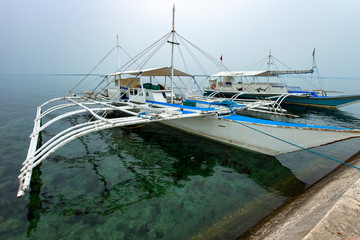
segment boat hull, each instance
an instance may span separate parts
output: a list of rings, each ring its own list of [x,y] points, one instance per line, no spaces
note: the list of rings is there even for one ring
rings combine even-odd
[[[206,117],[201,117],[177,120],[165,121],[163,123],[181,130],[220,142],[273,156],[284,153],[291,152],[323,145],[355,137],[360,137],[360,130],[355,130],[318,128],[263,124],[259,123],[244,121],[235,121],[231,119],[208,116]]]
[[[290,96],[286,98],[285,97],[284,103],[287,104],[293,104],[307,106],[315,107],[332,108],[337,108],[352,104],[358,102],[360,102],[360,95],[345,95],[347,96],[325,97],[310,97],[294,96]]]
[[[272,97],[279,96],[279,93],[270,93],[266,92],[254,93],[248,93],[244,92],[243,94],[239,96],[239,98],[252,99],[259,99]],[[241,92],[227,91],[221,91],[220,90],[219,95],[215,95],[215,97],[221,97],[230,98],[237,94]],[[205,90],[204,95],[204,96],[208,96],[214,92],[213,90]]]
[[[354,95],[332,96],[322,96],[314,97],[306,95],[289,95],[284,99],[282,103],[287,104],[292,104],[305,106],[316,107],[335,109],[358,102],[360,102],[360,95]],[[240,94],[239,98],[252,99],[267,98],[277,96],[280,94],[270,93],[245,93],[241,95]],[[219,92],[219,94],[225,97],[230,98],[240,92]],[[204,95],[206,96],[211,94],[214,91],[207,90]]]

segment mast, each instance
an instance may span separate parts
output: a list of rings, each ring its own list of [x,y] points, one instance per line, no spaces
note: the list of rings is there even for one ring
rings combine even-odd
[[[171,103],[173,103],[173,97],[174,93],[173,86],[174,68],[174,45],[180,45],[180,43],[175,42],[175,8],[175,3],[173,6],[173,11],[172,28],[172,32],[171,30],[172,37],[172,41],[167,41],[167,42],[172,44],[171,57]]]
[[[315,61],[315,47],[312,54],[313,60],[312,65],[312,69],[314,72],[315,66],[316,68]],[[311,91],[312,86],[313,72],[311,74],[310,83],[309,91]]]
[[[272,62],[271,64],[272,58],[271,49],[270,49],[268,57],[268,85],[270,80],[269,78],[270,76],[269,77],[270,73],[271,66]]]
[[[173,93],[174,95],[173,86],[173,81],[174,69],[173,65],[174,57],[174,51],[175,29],[175,4],[173,4],[173,11],[172,28],[172,40],[171,45],[172,43],[171,58],[171,103],[173,103]]]
[[[119,72],[121,67],[120,62],[120,47],[119,42],[118,35],[116,35],[117,39],[117,43],[116,48],[117,46],[118,60],[118,66]]]

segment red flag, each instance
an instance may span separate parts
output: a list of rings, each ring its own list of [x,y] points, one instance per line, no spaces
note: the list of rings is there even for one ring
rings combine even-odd
[[[222,54],[220,58],[221,62],[222,62],[223,59]]]

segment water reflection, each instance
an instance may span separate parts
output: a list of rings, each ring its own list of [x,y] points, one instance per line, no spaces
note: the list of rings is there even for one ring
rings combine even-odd
[[[311,120],[311,124],[326,125],[332,126],[339,127],[351,128],[356,129],[360,128],[360,119],[356,117],[352,114],[348,112],[344,111],[340,109],[335,109],[317,108],[304,106],[286,105],[285,108],[286,109],[293,114],[298,115],[302,119],[304,119],[310,122]]]
[[[298,180],[291,170],[285,167],[274,157],[240,149],[218,143],[212,141],[189,135],[180,131],[174,131],[169,127],[159,124],[153,124],[151,127],[137,130],[136,133],[143,138],[145,142],[155,141],[161,143],[160,148],[179,161],[173,166],[177,171],[182,170],[187,175],[193,175],[210,176],[213,172],[215,166],[221,166],[239,174],[245,174],[253,181],[264,188],[287,197],[291,197],[304,190],[304,184]],[[167,134],[171,131],[171,135]],[[170,143],[178,143],[176,144],[168,144]]]
[[[27,237],[30,237],[33,230],[36,230],[39,220],[40,222],[42,207],[42,201],[40,197],[42,183],[41,178],[42,173],[40,167],[41,169],[41,164],[37,166],[39,167],[34,168],[32,173],[31,184],[30,182],[29,202],[27,208],[28,214],[27,212],[27,217],[29,224],[27,230]]]

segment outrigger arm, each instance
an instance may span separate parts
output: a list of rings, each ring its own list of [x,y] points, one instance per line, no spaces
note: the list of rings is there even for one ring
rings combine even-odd
[[[110,101],[99,101],[85,97],[64,97],[62,98],[56,98],[46,102],[37,108],[33,131],[30,137],[30,144],[27,156],[19,175],[19,187],[17,197],[22,197],[29,188],[32,174],[32,170],[58,149],[71,141],[83,136],[94,132],[112,128],[154,122],[211,115],[215,115],[219,111],[199,111],[183,114],[180,107],[170,107],[150,106],[147,104],[140,104],[128,102],[124,102],[119,106]],[[92,115],[95,120],[91,120],[68,128],[60,132],[38,148],[39,137],[40,133],[46,129],[50,125],[64,118],[83,113],[88,113]],[[78,109],[66,112],[50,120],[41,126],[43,118],[56,111],[76,106]],[[107,112],[118,111],[131,115],[126,117],[106,118]],[[59,101],[66,101],[66,104],[58,104],[42,112],[43,108],[50,103],[58,102]],[[99,116],[98,112],[106,113]]]

